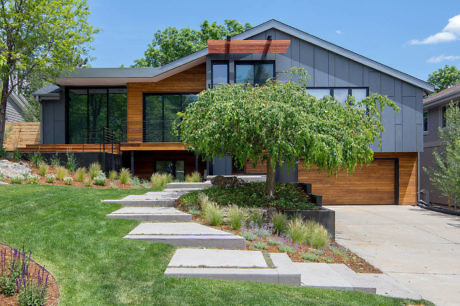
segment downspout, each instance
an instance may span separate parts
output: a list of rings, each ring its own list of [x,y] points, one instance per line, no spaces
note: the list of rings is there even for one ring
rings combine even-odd
[[[420,175],[421,174],[420,167],[420,152],[417,152],[417,203],[420,203],[421,199],[421,188],[420,184],[421,180]]]

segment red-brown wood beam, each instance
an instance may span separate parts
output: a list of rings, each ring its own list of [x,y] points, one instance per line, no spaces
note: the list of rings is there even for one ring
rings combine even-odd
[[[236,40],[232,41],[222,40],[208,40],[208,50],[209,54],[221,54],[238,53],[242,54],[253,53],[286,53],[287,49],[288,49],[290,44],[290,40]]]

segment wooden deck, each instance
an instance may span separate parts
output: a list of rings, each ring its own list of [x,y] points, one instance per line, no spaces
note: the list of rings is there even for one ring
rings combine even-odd
[[[31,153],[35,152],[48,153],[60,153],[81,152],[89,152],[87,153],[96,152],[103,152],[103,144],[35,144],[33,145],[28,145],[24,148],[19,149],[21,153]],[[105,150],[108,154],[112,152],[112,146],[106,143]],[[116,153],[118,153],[119,144],[114,144],[113,151]]]
[[[22,148],[19,148],[20,152],[25,153],[31,153],[35,152],[50,153],[85,152],[102,152],[104,148],[102,144],[33,144],[29,144]],[[177,142],[166,142],[162,143],[130,143],[114,144],[113,150],[116,154],[120,151],[187,151],[186,147],[184,144]],[[111,144],[105,144],[105,151],[109,153],[113,152]]]

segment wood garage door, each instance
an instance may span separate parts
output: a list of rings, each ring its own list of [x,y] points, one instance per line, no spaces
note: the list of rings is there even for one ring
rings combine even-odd
[[[332,176],[328,177],[327,173],[319,172],[315,169],[306,170],[302,162],[299,164],[298,173],[299,182],[312,183],[312,192],[323,196],[323,204],[327,205],[342,204],[395,204],[395,159],[374,159],[367,167],[357,168],[353,174],[339,173],[336,177]]]

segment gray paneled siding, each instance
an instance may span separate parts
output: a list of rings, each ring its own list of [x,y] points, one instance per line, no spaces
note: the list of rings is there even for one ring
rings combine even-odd
[[[308,86],[317,87],[369,87],[369,94],[376,93],[386,95],[400,107],[400,111],[397,115],[392,109],[385,109],[382,118],[385,130],[382,136],[382,145],[380,149],[377,142],[372,146],[375,152],[416,152],[423,151],[423,139],[422,134],[423,126],[422,93],[421,89],[344,57],[319,47],[275,29],[271,29],[249,39],[266,39],[269,34],[274,40],[287,39],[291,40],[291,44],[285,54],[250,54],[208,55],[208,82],[210,82],[210,60],[226,59],[230,60],[230,69],[233,69],[233,60],[275,60],[275,67],[277,75],[293,66],[304,67],[309,73],[311,78]],[[231,72],[230,79],[233,83],[234,76]]]
[[[41,103],[41,120],[42,124],[41,129],[41,144],[65,144],[65,114],[64,87],[62,87],[61,94],[59,100],[43,100]]]
[[[8,98],[6,106],[6,121],[9,122],[20,122],[24,121],[23,114],[23,110],[15,103],[10,99],[12,98]]]

